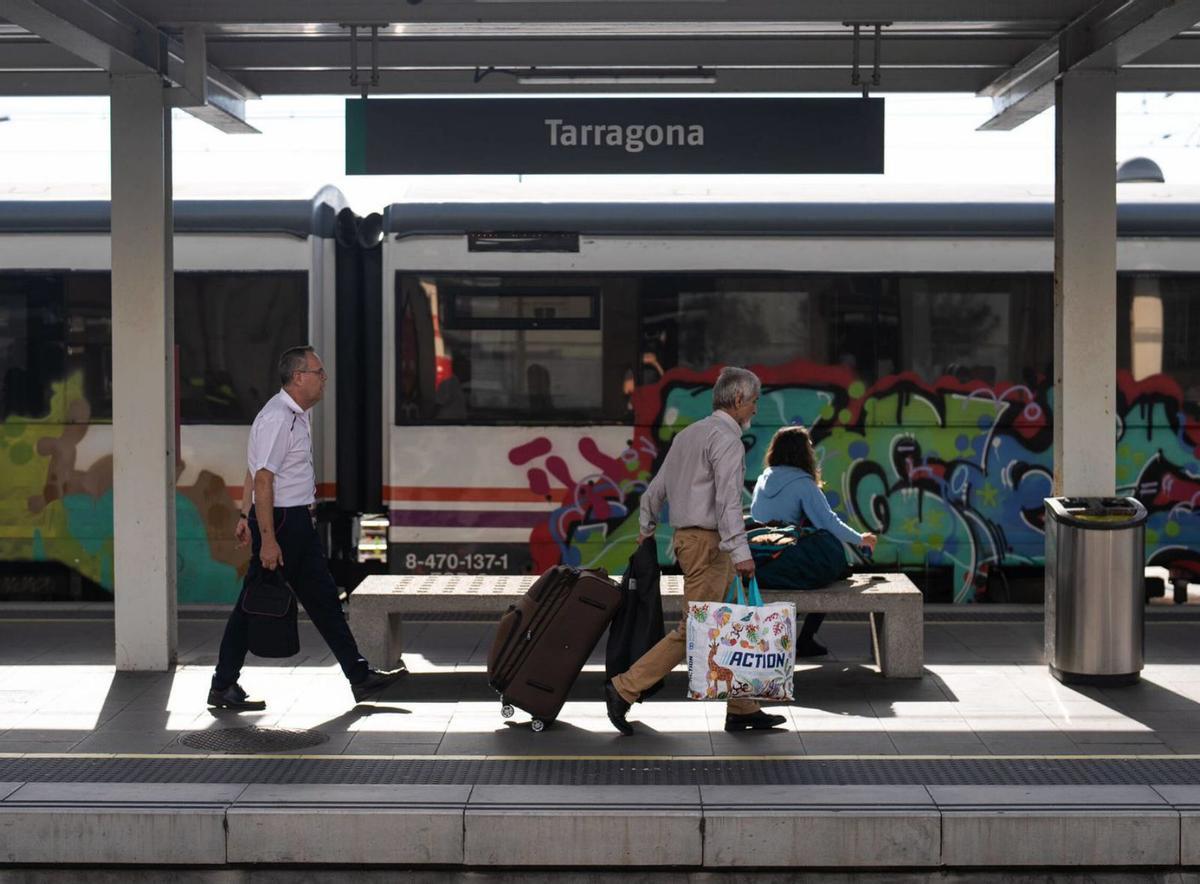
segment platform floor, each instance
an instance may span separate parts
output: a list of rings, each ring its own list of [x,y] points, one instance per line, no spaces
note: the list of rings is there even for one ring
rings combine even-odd
[[[32,881],[63,862],[84,868],[189,866],[196,880],[217,880],[279,867],[461,869],[477,875],[504,869],[675,869],[686,875],[733,869],[878,872],[888,881],[901,869],[916,870],[910,880],[948,880],[946,874],[989,869],[990,880],[1033,880],[1020,869],[1124,869],[1122,880],[1183,880],[1200,866],[1200,623],[1189,608],[1156,613],[1146,627],[1147,663],[1140,685],[1117,689],[1067,687],[1052,679],[1042,661],[1042,624],[1033,610],[994,608],[931,612],[925,628],[926,676],[919,680],[887,680],[869,663],[867,623],[834,620],[820,631],[831,656],[799,665],[786,727],[771,733],[726,734],[721,705],[685,701],[682,669],[671,675],[661,696],[635,708],[637,735],[624,739],[609,726],[601,699],[602,659],[596,654],[555,726],[533,734],[524,715],[505,721],[484,674],[491,623],[430,621],[407,624],[409,678],[379,702],[358,705],[311,625],[302,622],[303,655],[284,664],[251,660],[241,682],[271,705],[265,713],[210,711],[204,703],[223,620],[197,614],[180,620],[179,665],[169,674],[116,674],[112,665],[112,620],[108,616],[56,619],[51,609],[0,612],[0,881]],[[318,731],[328,739],[311,749],[238,756],[189,748],[184,737],[248,726]]]
[[[283,663],[251,658],[241,684],[270,704],[266,712],[236,714],[207,709],[204,701],[223,623],[218,619],[182,619],[179,631],[179,666],[169,674],[116,674],[112,665],[112,620],[55,620],[26,617],[0,620],[0,753],[195,753],[178,741],[183,733],[249,724],[322,730],[330,739],[305,754],[566,756],[595,755],[710,756],[754,754],[828,756],[1139,755],[1200,754],[1200,622],[1151,622],[1146,626],[1147,664],[1139,686],[1110,689],[1063,686],[1043,666],[1041,622],[931,622],[926,625],[926,676],[918,681],[883,679],[869,662],[867,625],[861,622],[828,622],[820,634],[832,653],[821,661],[801,661],[796,674],[796,702],[784,708],[789,724],[778,733],[725,734],[722,705],[685,700],[683,670],[676,670],[659,697],[634,707],[637,735],[623,739],[608,725],[601,696],[603,660],[598,651],[581,677],[557,724],[542,734],[533,734],[523,713],[505,722],[484,674],[492,627],[488,623],[418,622],[406,626],[408,678],[382,701],[356,707],[343,677],[311,625],[302,622],[302,654]]]

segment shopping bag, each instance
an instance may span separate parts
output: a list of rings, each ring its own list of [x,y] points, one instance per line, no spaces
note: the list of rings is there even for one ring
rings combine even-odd
[[[748,592],[744,594],[740,579],[735,577],[725,601],[689,602],[686,623],[689,687],[688,696],[692,699],[752,699],[780,702],[792,701],[795,657],[795,604],[790,602],[764,604],[756,579],[751,579]]]

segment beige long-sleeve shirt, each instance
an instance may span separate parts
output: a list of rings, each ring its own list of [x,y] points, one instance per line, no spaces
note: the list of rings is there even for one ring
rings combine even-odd
[[[745,474],[745,451],[741,439],[741,428],[728,413],[719,410],[680,432],[674,439],[661,468],[640,499],[640,529],[643,534],[651,534],[655,528],[664,503],[669,504],[669,524],[674,528],[698,527],[719,531],[720,548],[730,554],[734,563],[751,559],[742,514],[742,496]]]

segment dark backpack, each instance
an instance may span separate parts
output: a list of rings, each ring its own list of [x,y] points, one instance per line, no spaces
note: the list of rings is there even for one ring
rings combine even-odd
[[[271,658],[291,657],[299,652],[297,599],[279,569],[269,570],[259,568],[248,579],[241,603],[247,622],[247,646],[249,651],[257,656]]]
[[[780,526],[759,526],[748,530],[748,541],[760,585],[765,588],[791,590],[810,590],[824,587],[847,577],[851,572],[842,543],[827,530],[808,527]]]

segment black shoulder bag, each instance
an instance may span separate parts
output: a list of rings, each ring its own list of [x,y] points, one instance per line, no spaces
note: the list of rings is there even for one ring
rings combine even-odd
[[[243,594],[241,605],[247,620],[247,649],[257,656],[269,658],[289,657],[298,653],[300,648],[297,617],[298,613],[295,595],[283,576],[280,569],[270,570],[259,568],[255,577],[249,581]]]

